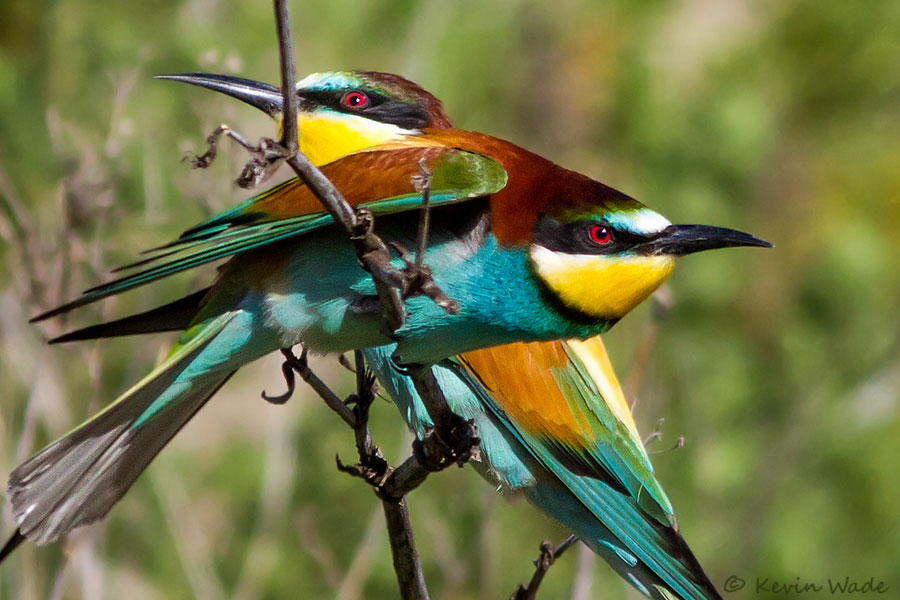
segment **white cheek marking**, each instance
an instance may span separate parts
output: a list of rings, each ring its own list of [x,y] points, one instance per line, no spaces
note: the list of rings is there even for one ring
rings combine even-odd
[[[341,88],[347,88],[359,86],[360,81],[341,74],[333,72],[328,72],[324,73],[313,73],[307,76],[296,84],[296,89],[310,89],[331,90]]]
[[[539,267],[541,271],[555,272],[563,269],[568,270],[574,267],[577,267],[596,262],[598,255],[578,254],[570,254],[554,251],[542,246],[536,244],[531,247],[531,255],[532,259]]]
[[[639,234],[651,234],[658,233],[671,226],[671,222],[660,214],[647,208],[619,213],[613,213],[607,217],[607,221],[612,225]]]

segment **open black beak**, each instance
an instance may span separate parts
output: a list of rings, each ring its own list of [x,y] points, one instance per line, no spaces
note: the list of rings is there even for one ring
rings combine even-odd
[[[200,73],[183,73],[181,74],[168,74],[155,76],[156,79],[161,79],[179,81],[218,91],[233,97],[259,109],[274,117],[282,112],[283,96],[280,88],[273,85],[243,78],[225,75]]]
[[[724,228],[702,225],[672,225],[662,232],[660,236],[645,244],[641,249],[644,253],[653,254],[665,254],[684,255],[707,250],[729,247],[747,246],[766,247],[773,247],[770,243],[740,231]]]

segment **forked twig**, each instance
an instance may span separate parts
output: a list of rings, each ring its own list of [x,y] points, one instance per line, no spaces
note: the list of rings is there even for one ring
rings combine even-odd
[[[373,441],[368,426],[369,410],[377,394],[375,378],[366,368],[361,351],[355,351],[356,393],[342,401],[326,384],[311,371],[306,361],[306,351],[298,357],[289,350],[281,350],[286,357],[282,367],[289,391],[278,397],[262,396],[269,402],[284,403],[295,389],[295,372],[314,389],[319,396],[354,430],[358,459],[356,464],[346,465],[336,456],[337,470],[362,479],[371,486],[381,501],[386,518],[394,563],[402,599],[422,599],[428,597],[416,550],[405,496],[425,481],[428,475],[477,456],[478,440],[476,436],[464,457],[457,446],[449,445],[431,428],[422,439],[414,441],[412,454],[398,468],[391,467]]]
[[[221,125],[207,138],[208,148],[204,154],[190,159],[196,168],[205,168],[214,160],[221,135],[227,135],[251,154],[237,183],[243,187],[251,187],[266,179],[285,161],[324,206],[354,245],[358,261],[374,282],[385,332],[391,338],[406,319],[405,299],[417,295],[428,296],[447,312],[454,314],[460,309],[434,282],[430,268],[424,262],[430,224],[430,201],[431,173],[424,161],[419,163],[419,174],[412,183],[423,197],[415,260],[409,260],[404,250],[397,248],[406,265],[400,270],[392,264],[391,247],[374,232],[374,217],[369,211],[352,207],[330,181],[298,149],[297,100],[291,28],[286,0],[274,0],[281,64],[281,86],[283,97],[281,141],[264,138],[255,146],[225,125]],[[373,443],[368,430],[368,411],[375,393],[373,376],[366,371],[361,352],[356,351],[357,392],[346,400],[342,400],[308,368],[305,349],[298,358],[290,348],[284,348],[282,370],[288,390],[279,396],[262,395],[269,403],[284,404],[295,390],[295,374],[299,374],[354,431],[359,459],[357,465],[345,466],[338,459],[338,469],[367,480],[381,498],[387,521],[396,572],[403,599],[422,599],[428,596],[415,548],[404,495],[424,481],[428,474],[454,464],[461,465],[477,454],[479,442],[474,424],[456,415],[451,411],[430,367],[425,365],[408,365],[409,373],[435,425],[422,441],[414,442],[413,455],[396,469],[391,468]]]
[[[510,598],[510,600],[535,600],[537,591],[544,577],[549,569],[560,556],[579,539],[573,534],[572,534],[557,546],[553,546],[548,540],[544,540],[540,546],[540,555],[534,562],[536,569],[531,579],[527,585],[520,584]]]

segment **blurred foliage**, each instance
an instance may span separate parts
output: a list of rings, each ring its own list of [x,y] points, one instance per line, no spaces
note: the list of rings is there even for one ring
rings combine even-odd
[[[310,0],[293,4],[298,71],[364,68],[404,73],[441,97],[458,125],[505,137],[624,190],[678,221],[712,223],[749,230],[775,242],[775,250],[715,252],[686,260],[669,284],[676,303],[661,326],[636,393],[638,422],[646,433],[664,416],[666,441],[684,434],[686,447],[655,458],[685,536],[716,583],[732,574],[784,581],[875,577],[900,590],[900,482],[898,478],[900,370],[900,3],[891,0],[754,2],[747,0],[492,2]],[[193,172],[178,161],[185,149],[201,149],[205,133],[224,120],[251,136],[272,135],[272,123],[238,103],[205,91],[150,79],[156,73],[207,70],[277,81],[277,54],[269,3],[208,0],[118,2],[5,0],[0,6],[0,251],[5,267],[0,276],[0,473],[102,406],[149,368],[171,340],[164,336],[47,349],[44,335],[167,300],[211,277],[209,269],[81,311],[66,322],[29,327],[27,317],[104,278],[108,269],[245,197],[231,183],[244,156],[230,148],[210,171]],[[282,388],[275,358],[243,370],[166,450],[104,524],[82,529],[55,546],[23,548],[0,575],[1,598],[395,598],[396,590],[380,509],[368,488],[334,471],[334,453],[352,457],[352,436],[317,399],[297,396],[286,407],[267,406],[258,392]],[[433,476],[409,501],[433,598],[503,598],[530,575],[539,540],[566,534],[522,502],[504,502],[468,468]],[[606,337],[623,376],[650,320],[643,306]],[[373,416],[376,439],[395,460],[406,454],[409,440],[392,407],[379,403]],[[569,598],[577,565],[573,555],[557,563],[544,583],[542,598]],[[595,567],[593,598],[634,597],[609,569]],[[331,359],[316,364],[344,392],[351,383]],[[3,531],[12,530],[6,508]]]

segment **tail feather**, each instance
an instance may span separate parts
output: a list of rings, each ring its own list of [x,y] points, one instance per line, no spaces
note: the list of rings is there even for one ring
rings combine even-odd
[[[186,343],[175,351],[164,363],[105,410],[46,448],[14,470],[9,479],[9,496],[21,535],[40,544],[52,541],[76,527],[101,519],[123,495],[155,456],[232,374],[228,371],[212,371],[183,382],[179,376],[213,340],[231,320],[232,314],[223,314],[204,326]]]
[[[183,330],[187,328],[197,315],[210,288],[205,288],[168,304],[139,314],[73,331],[53,339],[48,343],[55,344],[86,340],[141,334]]]
[[[582,539],[606,559],[608,563],[637,588],[652,598],[666,599],[672,597],[687,600],[722,600],[720,596],[684,539],[674,527],[664,525],[646,516],[639,504],[632,499],[612,492],[603,482],[591,478],[564,474],[556,469],[550,469],[587,511],[584,515],[564,521]],[[551,503],[531,499],[552,515],[555,509]],[[566,494],[556,494],[555,498],[564,498]],[[540,485],[535,491],[540,492]]]
[[[539,477],[534,486],[525,489],[525,495],[532,504],[549,516],[562,523],[574,533],[579,539],[600,556],[626,581],[646,596],[655,600],[663,600],[657,588],[664,583],[651,568],[623,547],[620,541],[571,491],[550,477]]]

